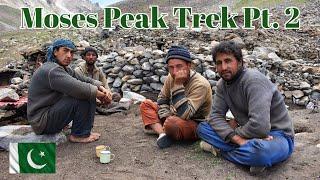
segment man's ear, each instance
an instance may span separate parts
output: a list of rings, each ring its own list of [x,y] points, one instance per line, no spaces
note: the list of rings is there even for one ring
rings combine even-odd
[[[53,55],[56,56],[57,51],[58,51],[56,47],[53,52]]]

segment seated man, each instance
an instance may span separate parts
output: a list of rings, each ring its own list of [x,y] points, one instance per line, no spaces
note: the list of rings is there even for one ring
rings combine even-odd
[[[81,56],[85,61],[78,64],[78,66],[74,69],[76,73],[80,74],[83,76],[89,77],[95,80],[100,81],[105,88],[109,91],[111,91],[108,85],[108,83],[105,75],[101,69],[96,66],[96,62],[98,57],[98,54],[96,49],[92,47],[86,47]],[[114,103],[120,101],[121,97],[122,96],[118,93],[112,93],[112,98],[115,102],[108,104],[107,108],[108,107],[112,107],[117,105],[117,103]],[[103,104],[102,106],[99,100],[97,100],[97,104],[98,104],[97,108],[97,112],[102,113],[103,113],[103,109],[101,108],[106,108]]]
[[[270,81],[259,71],[251,69],[245,69],[243,66],[243,58],[241,50],[234,42],[222,42],[213,49],[212,53],[212,57],[216,64],[216,70],[222,78],[218,81],[210,118],[207,122],[200,123],[197,131],[200,138],[205,141],[199,144],[207,150],[219,149],[221,156],[234,163],[251,166],[250,171],[254,173],[262,172],[265,168],[287,159],[293,151],[294,147],[294,133],[292,120],[289,116],[282,96],[275,85]],[[226,121],[226,114],[229,108],[235,118],[235,121]]]
[[[90,132],[93,126],[96,103],[96,97],[103,103],[110,103],[111,99],[111,93],[101,85],[101,82],[77,74],[70,68],[68,66],[72,61],[75,48],[74,44],[70,40],[62,39],[57,39],[49,48],[47,54],[47,62],[45,63],[36,70],[31,80],[28,97],[27,112],[28,120],[36,134],[51,134],[59,132],[72,121],[73,121],[69,140],[73,142],[91,142],[99,139],[100,134]]]
[[[164,85],[158,97],[157,103],[155,103],[150,100],[145,100],[140,106],[142,120],[146,129],[147,130],[151,130],[159,134],[157,141],[157,145],[161,148],[165,148],[170,146],[174,140],[189,140],[193,141],[198,139],[196,134],[196,130],[199,122],[204,120],[209,115],[212,103],[212,92],[210,84],[205,78],[195,71],[191,70],[191,57],[189,52],[185,47],[174,46],[169,49],[166,59],[168,66],[169,74],[165,81]]]

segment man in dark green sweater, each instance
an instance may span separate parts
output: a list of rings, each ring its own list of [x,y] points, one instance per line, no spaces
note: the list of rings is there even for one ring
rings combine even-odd
[[[216,64],[216,69],[221,78],[218,82],[211,113],[208,122],[201,123],[198,127],[197,133],[202,140],[201,145],[203,149],[211,151],[219,150],[221,155],[228,160],[235,163],[250,166],[250,172],[260,172],[276,163],[286,160],[292,154],[294,147],[294,133],[292,120],[289,116],[282,96],[275,85],[262,74],[258,71],[253,69],[247,69],[243,67],[243,59],[241,50],[234,42],[222,42],[213,49],[212,53],[213,59]],[[230,109],[236,120],[230,121],[226,121],[226,112]]]
[[[91,130],[93,126],[95,109],[96,107],[96,97],[103,103],[110,103],[111,99],[111,92],[104,88],[100,82],[76,73],[70,68],[68,66],[72,61],[75,48],[74,44],[70,40],[62,39],[57,39],[49,48],[47,54],[47,62],[37,69],[33,75],[29,89],[28,94],[27,114],[28,120],[36,134],[51,134],[59,132],[72,121],[73,121],[69,140],[73,142],[82,142],[80,143],[92,142],[99,139],[100,135],[99,133],[92,133]]]

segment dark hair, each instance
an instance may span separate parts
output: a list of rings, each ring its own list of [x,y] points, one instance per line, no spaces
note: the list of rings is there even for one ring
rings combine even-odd
[[[216,61],[216,57],[218,53],[230,54],[234,55],[234,56],[239,62],[243,62],[243,57],[241,49],[235,42],[231,41],[224,41],[222,42],[221,42],[212,49],[212,58],[215,63]]]
[[[88,48],[87,46],[81,54],[81,57],[84,58],[88,52],[94,52],[97,57],[98,57],[98,54],[96,49],[92,47],[88,46]]]

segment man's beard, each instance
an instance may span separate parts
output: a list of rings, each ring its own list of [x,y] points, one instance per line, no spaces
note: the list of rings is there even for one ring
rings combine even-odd
[[[93,61],[86,61],[86,64],[89,65],[94,65],[95,63],[95,61],[91,62]]]

